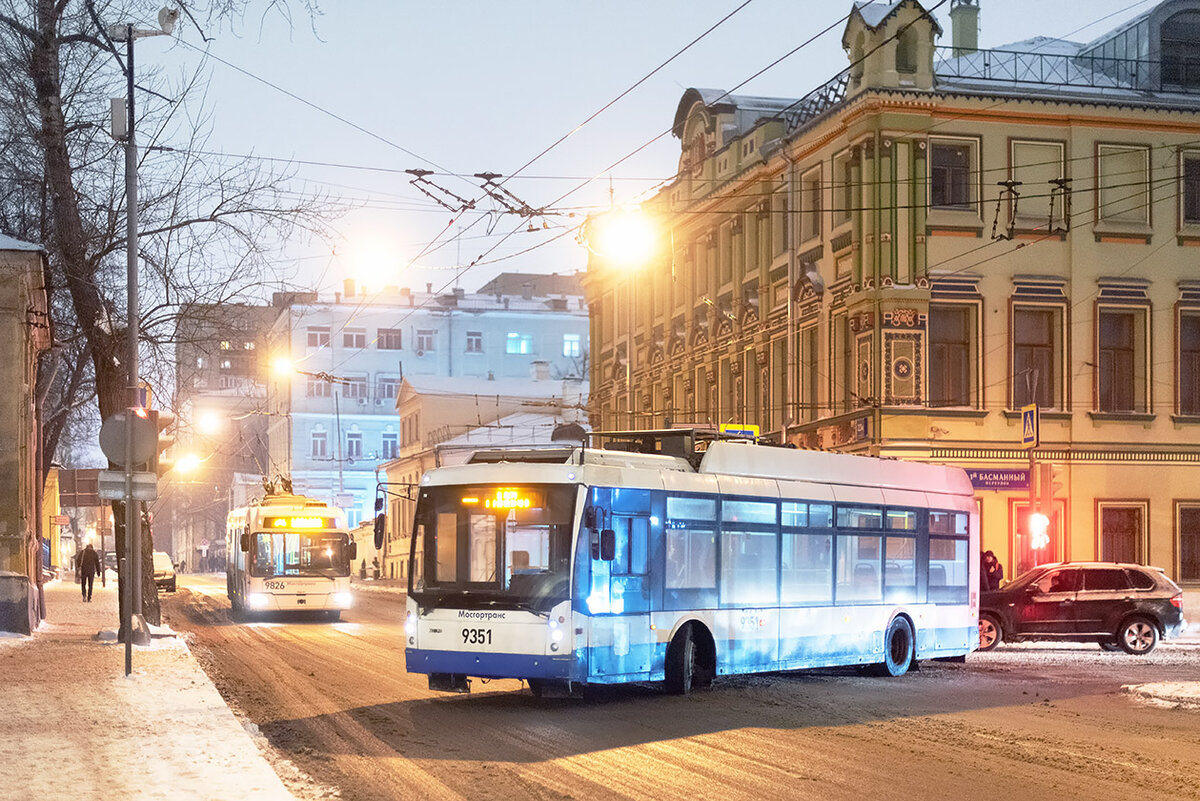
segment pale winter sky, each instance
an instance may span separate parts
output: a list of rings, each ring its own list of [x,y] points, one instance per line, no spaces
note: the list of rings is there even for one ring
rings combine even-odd
[[[271,11],[262,16],[260,0],[239,35],[224,33],[207,45],[212,61],[212,151],[342,165],[299,165],[299,178],[363,206],[336,224],[342,238],[334,255],[316,244],[295,243],[288,251],[309,283],[329,291],[365,269],[376,283],[439,287],[454,282],[457,266],[479,260],[459,281],[472,291],[499,271],[570,272],[583,269],[587,260],[572,231],[587,210],[607,205],[611,186],[616,203],[632,202],[675,172],[679,142],[667,133],[680,96],[687,87],[733,89],[742,94],[800,98],[848,64],[839,42],[850,0],[750,0],[663,0],[453,0],[433,3],[408,0],[327,0],[313,31],[293,1],[294,26]],[[994,47],[1044,34],[1086,42],[1154,6],[1158,0],[982,0],[980,46]],[[579,217],[549,216],[535,233],[513,215],[491,218],[470,211],[457,219],[410,186],[403,169],[434,169],[429,179],[467,199],[482,196],[473,173],[492,172],[510,175],[716,24],[715,30],[504,185],[530,207],[577,212]],[[181,20],[175,46],[162,37],[138,42],[138,69],[155,64],[174,70],[197,64],[205,45],[193,24]],[[935,9],[949,45],[949,1]],[[771,68],[773,63],[812,37],[813,41]]]

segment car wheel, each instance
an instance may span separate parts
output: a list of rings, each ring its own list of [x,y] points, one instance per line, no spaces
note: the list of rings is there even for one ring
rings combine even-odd
[[[177,591],[177,582],[173,579],[169,585],[169,592],[174,593]]]
[[[984,613],[980,615],[978,626],[979,634],[979,651],[990,651],[1002,642],[1003,634],[1002,626],[996,617],[988,613]]]
[[[1120,644],[1113,642],[1101,641],[1099,643],[1099,647],[1106,652],[1114,652],[1122,650]]]
[[[1127,653],[1134,655],[1143,655],[1148,654],[1156,647],[1158,640],[1158,630],[1153,621],[1143,617],[1134,617],[1125,621],[1117,633],[1117,641],[1122,649]]]
[[[890,623],[885,633],[884,640],[884,652],[885,660],[875,666],[875,671],[878,675],[896,677],[903,676],[908,670],[914,656],[914,639],[912,625],[905,617],[897,616]]]

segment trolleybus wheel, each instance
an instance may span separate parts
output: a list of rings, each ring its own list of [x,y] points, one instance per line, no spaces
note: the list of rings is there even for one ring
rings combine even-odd
[[[665,684],[667,691],[673,694],[686,695],[692,691],[696,669],[696,645],[692,632],[692,624],[684,625],[669,645],[665,665]]]
[[[912,626],[904,616],[897,616],[891,621],[884,635],[884,662],[877,664],[878,672],[882,675],[897,677],[904,675],[908,670],[914,655],[914,639]]]
[[[979,651],[990,651],[1002,642],[1003,634],[1001,624],[993,615],[986,613],[980,615],[978,624],[979,636]]]

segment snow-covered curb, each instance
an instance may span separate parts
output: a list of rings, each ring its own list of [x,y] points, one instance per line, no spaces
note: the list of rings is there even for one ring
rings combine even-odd
[[[379,584],[375,584],[368,580],[353,581],[350,588],[354,591],[362,591],[376,593],[398,594],[403,595],[407,593],[406,588],[398,586]]]
[[[1172,708],[1200,709],[1200,681],[1183,682],[1164,682],[1122,686],[1122,691],[1147,704]]]

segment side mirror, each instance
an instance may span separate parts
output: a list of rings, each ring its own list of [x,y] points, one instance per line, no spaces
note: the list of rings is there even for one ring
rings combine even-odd
[[[354,561],[357,557],[357,542],[351,541],[348,546],[348,557],[349,561]]]
[[[600,559],[604,561],[612,561],[615,557],[615,531],[612,529],[603,529],[600,535]]]
[[[384,513],[380,513],[375,517],[373,529],[374,539],[374,543],[376,550],[382,550],[384,545],[385,524],[386,520]]]
[[[1042,593],[1041,587],[1035,583],[1030,585],[1025,592],[1029,595],[1037,595]]]
[[[240,540],[239,545],[242,552],[250,552],[250,535],[246,533],[240,534]]]

